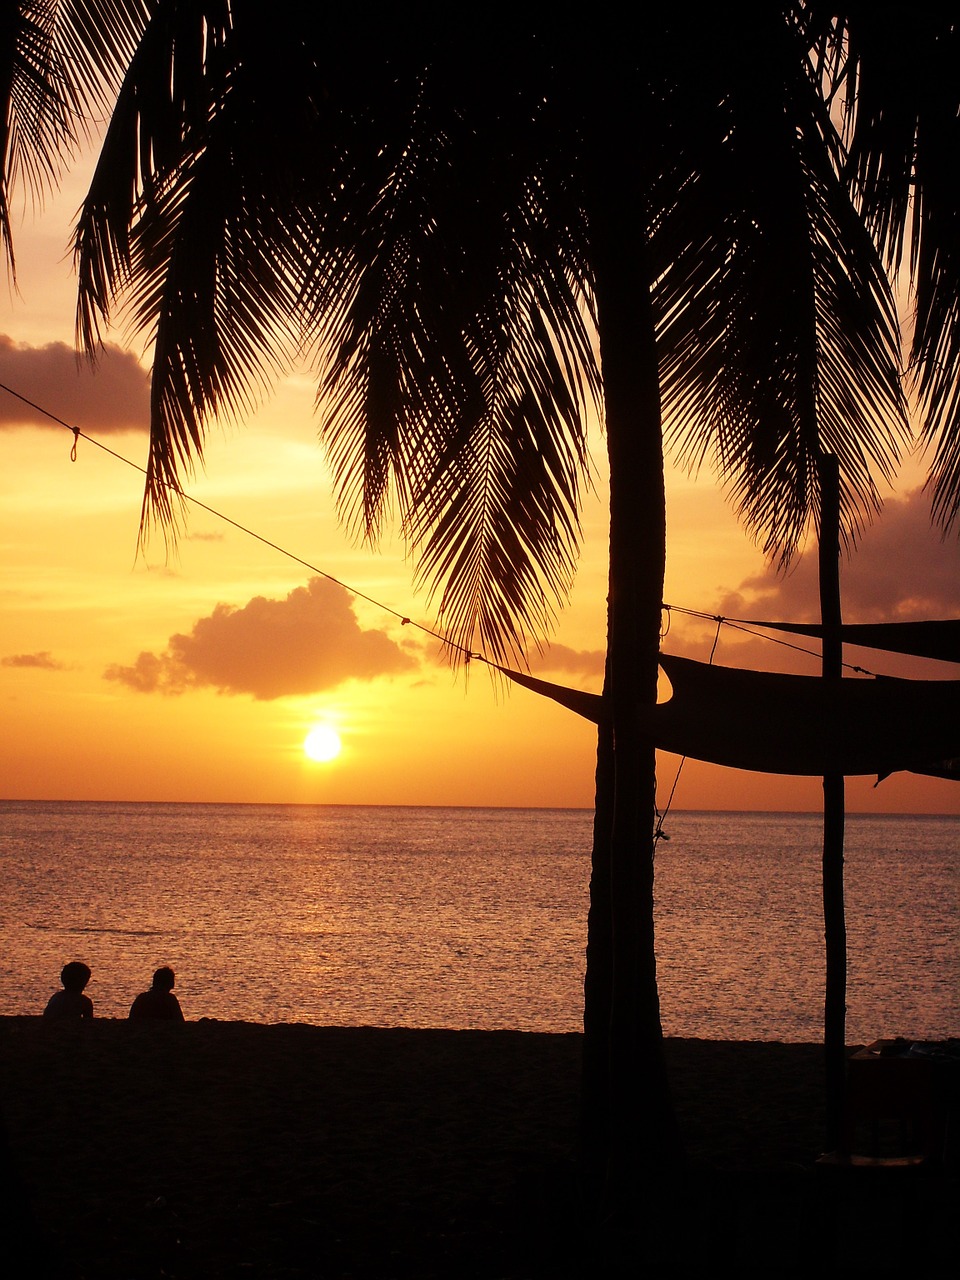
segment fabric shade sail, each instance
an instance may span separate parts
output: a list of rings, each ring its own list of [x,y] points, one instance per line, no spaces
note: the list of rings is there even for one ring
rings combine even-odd
[[[649,711],[649,733],[656,748],[719,765],[760,772],[797,775],[886,775],[901,770],[960,778],[960,681],[922,681],[881,678],[830,680],[709,665],[661,653],[659,663],[672,684],[672,697]],[[499,668],[510,679],[565,706],[599,724],[605,713],[604,698]]]
[[[951,662],[960,663],[960,620],[951,619],[875,624],[843,624],[840,629],[842,643]],[[809,624],[731,619],[752,626],[767,628],[804,636],[822,637],[823,627],[818,624]]]

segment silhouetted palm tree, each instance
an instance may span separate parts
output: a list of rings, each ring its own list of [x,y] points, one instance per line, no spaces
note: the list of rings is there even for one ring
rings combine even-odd
[[[896,323],[888,281],[865,226],[882,227],[882,192],[860,164],[864,220],[847,192],[844,147],[831,122],[825,90],[849,63],[848,27],[816,4],[754,5],[697,16],[659,12],[632,36],[613,12],[491,5],[464,13],[443,5],[387,8],[374,23],[360,7],[325,7],[319,35],[314,4],[277,15],[250,0],[158,1],[120,91],[77,233],[81,339],[94,349],[100,324],[121,300],[154,343],[153,412],[145,518],[175,521],[180,473],[198,457],[212,415],[244,412],[295,354],[309,353],[320,370],[321,433],[332,457],[342,514],[374,537],[393,498],[453,646],[514,660],[545,633],[575,569],[580,487],[588,470],[586,423],[591,404],[602,408],[610,461],[610,580],[605,724],[601,727],[586,1001],[588,1126],[595,1165],[628,1191],[642,1152],[669,1167],[677,1146],[663,1063],[653,932],[654,747],[642,731],[643,710],[655,701],[665,546],[663,428],[692,465],[713,451],[744,518],[784,560],[792,554],[815,502],[821,451],[841,457],[845,522],[852,534],[877,504],[873,473],[891,467],[903,429]],[[854,155],[872,155],[866,127],[854,132]]]

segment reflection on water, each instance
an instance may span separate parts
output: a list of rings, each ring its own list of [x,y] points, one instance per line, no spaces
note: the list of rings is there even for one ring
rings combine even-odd
[[[95,970],[89,990],[100,1016],[122,1017],[157,965],[169,962],[178,972],[177,990],[188,1017],[327,1023],[569,1031],[580,1027],[592,814],[582,811],[52,803],[0,803],[0,852],[6,889],[0,910],[10,963],[0,1013],[42,1010],[64,960],[80,956]],[[668,1035],[805,1040],[820,1036],[823,988],[817,815],[687,814],[670,817],[670,842],[660,845],[657,873],[658,948],[664,1023]],[[847,891],[850,952],[848,1038],[852,1042],[895,1033],[934,1038],[959,1030],[957,818],[849,817],[847,836]]]

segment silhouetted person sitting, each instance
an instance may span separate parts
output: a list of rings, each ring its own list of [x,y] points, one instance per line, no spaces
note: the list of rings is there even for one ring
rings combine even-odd
[[[164,966],[154,972],[151,989],[136,996],[129,1013],[129,1019],[143,1019],[184,1021],[184,1016],[179,1003],[172,990],[175,983],[175,974],[171,968]]]
[[[43,1016],[52,1019],[77,1019],[93,1017],[93,1005],[91,999],[82,993],[91,977],[91,970],[85,963],[75,961],[66,964],[61,971],[60,978],[63,988],[52,995],[46,1006]]]

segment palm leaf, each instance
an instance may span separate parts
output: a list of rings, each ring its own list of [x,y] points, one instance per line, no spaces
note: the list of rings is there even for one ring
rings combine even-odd
[[[742,518],[760,535],[765,552],[788,562],[818,506],[819,458],[824,450],[840,457],[843,516],[847,539],[854,539],[880,505],[875,476],[889,478],[908,430],[898,364],[899,336],[889,283],[870,238],[848,200],[834,163],[840,148],[806,78],[791,35],[777,43],[765,32],[761,51],[746,76],[728,75],[711,119],[715,137],[701,137],[710,153],[695,167],[681,207],[661,229],[661,260],[667,263],[657,287],[667,432],[682,461],[696,468],[711,451]]]
[[[329,255],[347,267],[317,278],[310,296],[325,343],[324,429],[345,516],[365,535],[376,534],[394,478],[407,534],[421,554],[420,575],[440,591],[440,614],[455,645],[470,649],[477,638],[499,656],[521,653],[530,634],[541,637],[550,619],[551,599],[562,598],[572,573],[580,480],[586,466],[584,427],[586,402],[599,394],[599,377],[585,314],[581,217],[579,234],[546,225],[553,187],[529,173],[541,148],[526,149],[517,120],[510,122],[511,152],[500,151],[490,133],[507,128],[506,120],[487,117],[482,128],[464,106],[435,121],[417,115],[411,95],[407,138],[397,143],[397,163],[372,191],[374,210],[366,214],[359,192],[343,198],[352,216],[339,216],[335,228],[347,228],[351,245]],[[492,170],[489,157],[511,156]]]
[[[10,192],[22,183],[29,198],[39,202],[49,187],[55,184],[81,140],[93,131],[146,24],[149,0],[74,0],[66,5],[52,0],[8,0],[0,15],[0,236],[12,270],[14,258],[9,212]]]
[[[945,528],[954,523],[960,510],[960,232],[960,186],[956,160],[960,145],[960,28],[948,6],[923,2],[912,7],[906,22],[889,5],[842,7],[835,27],[830,70],[846,99],[846,131],[850,152],[849,174],[863,215],[895,274],[904,266],[913,302],[909,364],[922,415],[924,437],[934,454],[930,474],[935,516]]]

